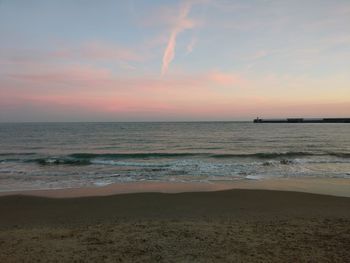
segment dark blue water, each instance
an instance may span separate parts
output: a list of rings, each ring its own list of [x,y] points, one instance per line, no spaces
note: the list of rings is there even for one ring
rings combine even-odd
[[[350,178],[350,124],[261,124],[230,122],[195,122],[193,123],[52,123],[0,124],[0,191],[31,189],[61,188],[87,186],[98,186],[119,182],[148,181],[210,182],[220,180],[263,180],[267,178],[288,177],[329,177]]]

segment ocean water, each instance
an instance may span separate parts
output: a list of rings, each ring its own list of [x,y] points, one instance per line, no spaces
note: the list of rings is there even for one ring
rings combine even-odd
[[[262,180],[270,178],[329,177],[350,179],[350,124],[256,124],[245,122],[188,122],[186,123],[44,123],[0,124],[0,191],[39,189],[51,189],[90,186],[101,186],[113,183],[148,181],[183,182],[204,182],[242,180]]]

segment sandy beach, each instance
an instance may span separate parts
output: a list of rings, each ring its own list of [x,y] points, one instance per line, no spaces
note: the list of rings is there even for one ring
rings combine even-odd
[[[50,0],[20,1],[0,0],[0,263],[162,262],[323,263],[350,263],[350,0],[327,1],[269,0],[252,1],[240,0],[153,0],[70,1]]]
[[[134,193],[99,196],[72,197],[64,196],[62,190],[51,191],[41,192],[41,196],[25,195],[9,195],[0,197],[0,262],[184,262],[346,262],[350,260],[350,198],[345,197],[286,191],[237,189],[216,191],[202,189],[198,192],[179,191],[169,185],[168,193]],[[66,194],[73,191],[64,190]]]

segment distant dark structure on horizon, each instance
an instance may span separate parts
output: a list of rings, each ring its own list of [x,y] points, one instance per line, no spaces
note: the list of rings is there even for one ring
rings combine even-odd
[[[254,118],[254,123],[350,123],[350,118],[297,118],[277,119],[260,119],[258,116],[255,120]]]

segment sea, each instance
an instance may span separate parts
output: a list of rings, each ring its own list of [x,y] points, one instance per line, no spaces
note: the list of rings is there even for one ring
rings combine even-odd
[[[206,182],[248,180],[264,180],[278,178],[350,178],[350,124],[267,124],[256,124],[249,122],[141,122],[137,123],[0,123],[0,192],[10,191],[44,189],[56,189],[82,187],[99,187],[115,183],[140,182],[150,181],[159,182]]]

